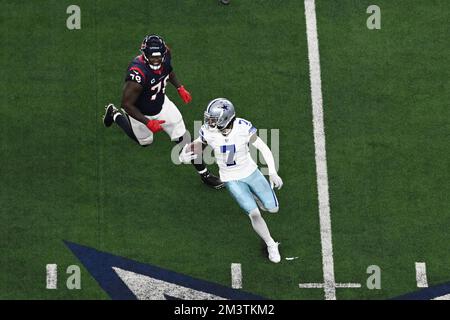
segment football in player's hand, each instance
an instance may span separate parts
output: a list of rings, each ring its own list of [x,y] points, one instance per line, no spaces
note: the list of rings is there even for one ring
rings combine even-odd
[[[193,153],[198,155],[202,153],[202,143],[200,142],[193,142],[189,144],[186,149],[186,152],[193,152]]]

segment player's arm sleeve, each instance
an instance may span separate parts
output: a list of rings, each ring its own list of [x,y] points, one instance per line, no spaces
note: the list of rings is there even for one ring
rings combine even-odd
[[[243,130],[244,130],[247,132],[248,136],[248,138],[250,138],[255,135],[256,131],[257,133],[257,129],[250,121],[243,119],[239,119],[238,125],[242,126]]]
[[[263,156],[265,161],[267,164],[269,172],[269,175],[276,174],[276,172],[275,161],[272,153],[268,146],[264,143],[264,141],[255,134],[254,134],[250,137],[250,141],[254,147],[255,147],[260,151]]]
[[[255,135],[256,131],[257,133],[257,128],[255,127],[250,123],[250,129],[249,127],[248,132],[250,136],[250,137],[254,135]]]
[[[146,76],[142,69],[140,67],[136,66],[131,66],[127,71],[125,79],[125,81],[131,81],[139,84],[143,86],[146,81]]]

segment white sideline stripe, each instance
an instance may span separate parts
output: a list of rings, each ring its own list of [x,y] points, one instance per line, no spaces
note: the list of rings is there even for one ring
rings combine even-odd
[[[416,277],[417,287],[420,288],[427,288],[428,286],[427,276],[426,271],[426,264],[423,262],[417,262],[415,263],[416,273]]]
[[[305,9],[308,49],[311,89],[312,108],[314,133],[315,155],[319,208],[322,254],[325,300],[336,300],[334,267],[332,241],[328,183],[324,125],[323,116],[323,103],[321,85],[321,77],[316,18],[315,7],[315,0],[304,0]]]
[[[361,284],[357,283],[336,283],[335,286],[337,288],[361,288]],[[299,288],[323,288],[326,286],[322,283],[302,283],[304,284],[299,284]]]
[[[47,264],[46,267],[46,289],[57,289],[57,264]]]
[[[231,263],[231,268],[232,288],[235,289],[242,289],[242,273],[241,264],[239,263]]]
[[[431,300],[450,300],[450,294],[446,294],[448,295],[442,295],[444,296],[437,297]]]

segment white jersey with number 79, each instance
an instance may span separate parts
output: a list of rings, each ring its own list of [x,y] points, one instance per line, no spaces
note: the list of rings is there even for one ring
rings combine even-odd
[[[202,142],[209,145],[213,148],[214,153],[219,169],[220,179],[224,182],[243,179],[249,176],[257,169],[257,165],[252,158],[249,151],[249,143],[250,137],[258,130],[248,121],[241,118],[236,118],[233,123],[233,127],[230,133],[225,136],[217,129],[214,130],[210,129],[204,124],[199,131]]]

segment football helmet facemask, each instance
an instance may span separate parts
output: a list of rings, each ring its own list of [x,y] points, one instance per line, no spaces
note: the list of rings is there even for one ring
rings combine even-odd
[[[165,59],[167,51],[167,48],[164,41],[160,36],[156,35],[147,35],[142,42],[140,50],[149,67],[153,70],[160,70],[161,66]]]

